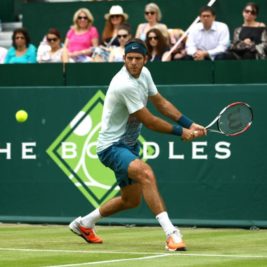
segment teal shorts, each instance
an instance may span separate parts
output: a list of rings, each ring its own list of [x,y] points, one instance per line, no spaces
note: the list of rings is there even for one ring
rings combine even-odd
[[[135,182],[132,179],[128,177],[128,169],[129,165],[133,160],[141,158],[139,156],[140,147],[138,143],[133,146],[129,146],[122,144],[115,144],[98,153],[98,156],[101,162],[107,167],[108,167],[114,171],[117,181],[118,185],[122,188]]]

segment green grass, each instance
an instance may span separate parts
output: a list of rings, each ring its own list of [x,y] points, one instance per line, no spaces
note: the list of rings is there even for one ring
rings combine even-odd
[[[267,230],[218,229],[198,229],[183,228],[182,231],[188,248],[188,252],[178,252],[172,253],[164,251],[164,235],[161,229],[157,227],[135,227],[131,228],[121,227],[108,227],[102,226],[97,228],[99,234],[104,240],[104,244],[93,245],[85,243],[85,241],[69,231],[67,226],[62,226],[18,225],[0,224],[0,267],[37,267],[66,265],[66,267],[94,266],[139,267],[156,267],[175,266],[184,267],[267,267]]]

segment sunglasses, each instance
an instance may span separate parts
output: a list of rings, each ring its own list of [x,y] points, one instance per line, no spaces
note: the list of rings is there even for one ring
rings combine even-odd
[[[84,16],[78,16],[78,20],[88,20],[88,17]]]
[[[246,9],[244,11],[245,13],[249,13],[253,15],[256,15],[256,12],[254,10],[250,10]]]
[[[119,34],[117,35],[118,39],[123,38],[127,38],[128,34],[124,34],[120,35]]]
[[[16,36],[15,38],[16,40],[20,39],[24,40],[26,38],[23,36]]]
[[[152,36],[147,38],[149,39],[147,40],[154,40],[152,39],[157,40],[160,39],[156,36]]]
[[[150,15],[148,14],[153,15],[156,13],[153,11],[149,11],[151,12],[147,11],[146,10],[145,15]]]
[[[114,18],[118,18],[122,16],[120,15],[112,15],[109,17]]]
[[[55,42],[59,39],[57,38],[47,38],[47,41],[50,42]]]

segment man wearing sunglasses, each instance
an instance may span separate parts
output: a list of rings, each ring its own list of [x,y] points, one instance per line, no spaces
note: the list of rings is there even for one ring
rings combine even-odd
[[[158,221],[166,235],[166,249],[170,251],[185,251],[186,247],[181,234],[178,228],[174,227],[168,216],[163,200],[158,190],[155,174],[150,166],[139,158],[139,146],[138,139],[142,125],[153,131],[174,135],[188,141],[206,134],[204,127],[195,123],[184,115],[159,93],[155,85],[148,69],[144,66],[147,61],[147,48],[144,42],[139,39],[133,39],[127,43],[125,47],[124,66],[113,78],[106,94],[102,118],[102,126],[99,135],[97,146],[97,153],[100,160],[105,166],[113,170],[116,176],[117,182],[121,189],[121,195],[110,200],[84,217],[77,217],[69,226],[72,231],[83,238],[90,243],[102,243],[103,241],[94,231],[95,224],[103,217],[110,216],[121,211],[136,207],[140,204],[142,197]],[[152,114],[146,106],[149,99],[152,103],[161,114],[174,121],[173,125],[166,121]]]

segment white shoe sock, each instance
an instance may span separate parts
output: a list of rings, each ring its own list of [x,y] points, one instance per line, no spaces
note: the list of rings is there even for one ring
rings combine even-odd
[[[182,235],[181,235],[179,230],[177,229],[172,233],[169,235],[174,239],[172,240],[176,243],[178,243],[182,242]]]
[[[96,209],[87,215],[81,218],[81,221],[80,221],[82,225],[89,228],[93,228],[94,227],[96,222],[98,222],[102,217],[100,213],[99,209]]]
[[[159,223],[163,229],[166,235],[167,236],[171,234],[172,234],[177,231],[177,230],[171,222],[168,216],[167,211],[166,213],[165,211],[161,213],[156,216],[156,218],[159,222]]]

